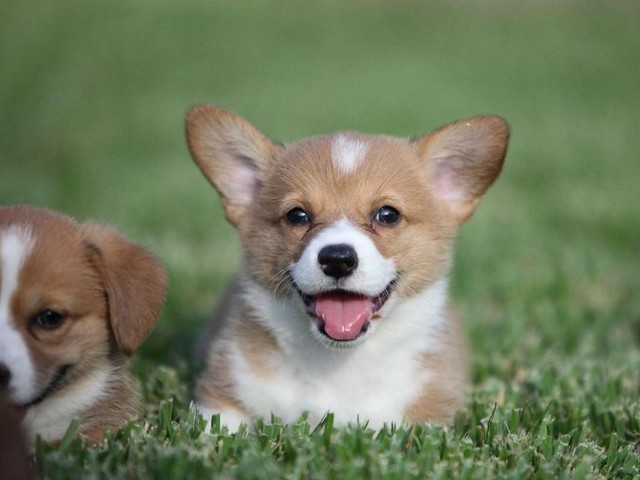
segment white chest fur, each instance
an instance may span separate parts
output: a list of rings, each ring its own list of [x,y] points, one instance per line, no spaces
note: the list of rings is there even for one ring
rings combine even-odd
[[[442,280],[410,300],[391,299],[385,307],[386,311],[372,335],[362,344],[346,350],[331,350],[321,345],[311,336],[309,323],[297,306],[277,301],[258,286],[252,286],[248,295],[258,310],[260,320],[274,333],[283,351],[271,357],[267,375],[256,373],[246,361],[239,349],[233,350],[231,360],[232,374],[237,384],[237,395],[252,415],[267,418],[273,413],[286,422],[293,422],[304,412],[309,412],[311,422],[317,421],[328,411],[333,411],[337,424],[368,421],[370,426],[378,429],[385,423],[402,421],[405,409],[412,403],[432,374],[421,363],[422,354],[438,348],[435,335],[444,322],[443,312],[446,294],[446,282]]]
[[[47,399],[40,404],[30,408],[23,421],[23,428],[27,433],[29,441],[33,442],[37,434],[41,435],[45,442],[62,438],[74,418],[78,418],[107,395],[110,384],[113,380],[113,373],[110,367],[105,366],[71,385],[66,388],[64,392]]]

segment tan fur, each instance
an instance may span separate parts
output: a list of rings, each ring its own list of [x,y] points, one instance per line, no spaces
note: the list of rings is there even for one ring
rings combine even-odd
[[[140,414],[140,400],[137,385],[128,367],[128,362],[121,358],[122,364],[115,367],[118,381],[112,385],[110,395],[100,401],[90,410],[84,413],[79,419],[81,427],[79,433],[86,437],[91,444],[96,444],[102,440],[105,430],[115,431],[126,421],[137,418]]]
[[[270,376],[269,364],[279,353],[280,349],[276,340],[269,331],[254,320],[242,310],[241,303],[237,303],[228,310],[224,312],[225,316],[213,318],[213,322],[220,325],[221,329],[216,340],[221,348],[208,350],[208,357],[205,371],[199,380],[196,387],[196,397],[205,400],[207,404],[217,405],[242,411],[243,407],[234,390],[234,381],[227,364],[230,353],[227,347],[232,344],[237,344],[244,357],[249,364],[259,375],[266,377]],[[234,287],[228,295],[238,294],[238,284],[234,282]]]
[[[244,357],[250,366],[258,375],[268,378],[271,374],[269,363],[281,353],[277,341],[269,331],[258,323],[250,320],[245,323],[247,328],[239,328],[234,331],[236,337],[235,339]]]
[[[263,171],[253,161],[258,158],[272,159],[279,148],[247,121],[231,113],[215,107],[203,107],[195,106],[187,120],[186,131],[189,147],[194,153],[194,159],[205,159],[214,156],[221,160],[220,167],[213,169],[208,161],[196,162],[206,178],[218,187],[228,220],[234,225],[238,225],[242,220],[247,203],[239,201],[235,198],[233,189],[235,181],[231,181],[236,157],[243,159],[244,167],[249,171]],[[215,132],[212,137],[211,132]],[[257,180],[262,181],[262,177]]]
[[[99,441],[104,430],[116,428],[137,415],[139,406],[135,385],[128,369],[128,357],[146,337],[154,326],[166,293],[166,274],[156,259],[142,248],[126,240],[113,229],[92,224],[78,225],[70,218],[48,210],[24,206],[0,208],[0,231],[15,225],[28,229],[34,241],[34,247],[22,266],[18,287],[11,300],[11,310],[15,328],[21,333],[36,367],[37,383],[44,389],[61,366],[69,365],[63,383],[34,408],[42,411],[50,400],[74,391],[76,385],[100,372],[109,372],[109,380],[104,397],[81,414],[79,431],[93,441]],[[64,315],[65,321],[55,329],[41,329],[31,321],[37,313],[46,309],[54,310]]]
[[[166,287],[166,274],[155,258],[144,250],[120,236],[115,229],[95,224],[82,225],[82,231],[89,245],[90,258],[101,279],[109,301],[111,328],[120,349],[126,354],[131,354],[148,335],[155,323],[163,304]]]
[[[421,393],[411,405],[406,409],[406,418],[411,423],[417,423],[429,421],[450,422],[456,412],[463,407],[469,379],[467,351],[466,343],[461,329],[459,319],[451,308],[448,314],[449,319],[447,331],[444,332],[439,340],[442,346],[441,350],[436,354],[424,355],[421,363],[424,369],[434,373],[434,377],[427,383]]]
[[[214,106],[201,105],[188,112],[186,126],[188,143],[193,159],[210,182],[219,192],[229,221],[237,227],[245,255],[241,275],[264,288],[275,298],[290,301],[297,294],[286,274],[291,264],[298,261],[304,250],[323,229],[344,219],[367,235],[384,258],[393,258],[398,277],[393,291],[399,302],[413,298],[447,275],[452,261],[453,240],[459,225],[471,216],[481,197],[500,173],[506,152],[509,130],[505,121],[495,116],[481,116],[455,122],[413,140],[341,131],[350,141],[365,145],[362,160],[353,171],[337,169],[332,156],[333,135],[314,137],[286,146],[274,143],[239,116]],[[225,295],[225,305],[234,304],[232,309],[225,308],[213,322],[224,325],[211,345],[206,371],[200,380],[196,398],[209,409],[222,408],[229,404],[249,415],[237,393],[228,353],[238,350],[257,378],[268,378],[278,361],[287,362],[277,337],[254,320],[255,311],[240,281],[234,291]],[[462,404],[468,379],[466,347],[455,314],[442,314],[448,319],[436,338],[438,346],[417,359],[429,378],[403,412],[409,422],[448,421]],[[371,221],[374,214],[383,205],[392,205],[401,212],[401,221],[392,227]],[[286,222],[286,213],[296,207],[302,208],[314,218],[310,228],[294,228]],[[386,322],[386,317],[377,315],[375,322]]]
[[[233,378],[230,372],[228,364],[223,351],[216,352],[212,350],[207,363],[207,369],[198,382],[195,393],[198,398],[210,405],[215,405],[219,408],[230,409],[242,412],[243,408],[234,391],[234,385]]]

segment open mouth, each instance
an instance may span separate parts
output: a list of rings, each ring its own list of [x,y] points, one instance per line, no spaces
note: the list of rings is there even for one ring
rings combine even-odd
[[[313,295],[306,294],[299,290],[298,291],[306,307],[307,312],[316,320],[319,331],[332,340],[342,342],[346,342],[354,340],[367,331],[371,321],[376,318],[376,314],[383,306],[389,298],[395,282],[391,282],[377,297],[366,296],[360,293],[343,290],[333,290]]]

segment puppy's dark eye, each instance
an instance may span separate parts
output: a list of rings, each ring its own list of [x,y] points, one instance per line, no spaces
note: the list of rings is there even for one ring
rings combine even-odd
[[[310,223],[311,219],[310,215],[303,209],[299,207],[295,207],[287,212],[285,217],[288,224],[292,226],[301,226]]]
[[[65,319],[64,315],[60,313],[53,310],[47,309],[41,311],[33,317],[32,322],[35,326],[45,329],[52,330],[57,328],[62,325]]]
[[[377,223],[388,226],[396,224],[400,220],[401,216],[398,210],[390,206],[386,205],[380,208],[374,215],[374,219]]]

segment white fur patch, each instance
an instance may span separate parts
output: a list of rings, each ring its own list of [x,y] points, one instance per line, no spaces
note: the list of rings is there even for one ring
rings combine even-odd
[[[10,371],[11,375],[7,394],[10,401],[18,404],[30,401],[37,393],[35,382],[35,373],[29,351],[22,336],[15,327],[11,309],[11,301],[17,288],[22,265],[32,250],[35,242],[29,230],[17,227],[12,227],[0,232],[0,340],[0,363],[4,364]]]
[[[381,255],[373,241],[362,231],[345,220],[340,220],[317,235],[305,249],[298,261],[291,265],[292,278],[300,290],[307,294],[312,295],[337,288],[360,293],[372,297],[379,295],[394,279],[396,274],[394,261]],[[324,274],[318,260],[318,255],[321,249],[328,245],[347,244],[355,249],[358,259],[358,266],[349,277],[337,279]]]
[[[389,422],[402,423],[405,409],[412,403],[434,373],[425,370],[420,360],[424,353],[438,349],[437,333],[445,321],[445,308],[447,284],[444,278],[409,299],[400,300],[393,296],[384,307],[385,314],[378,321],[377,332],[356,348],[338,351],[325,348],[312,337],[308,325],[309,321],[295,301],[275,299],[267,289],[249,281],[246,295],[260,320],[274,332],[285,358],[275,357],[268,377],[256,374],[245,360],[240,350],[236,348],[229,357],[231,373],[235,381],[238,396],[251,415],[268,419],[272,413],[280,417],[286,424],[296,421],[304,411],[309,413],[311,422],[318,422],[328,410],[334,412],[336,424],[341,425],[352,422],[368,422],[371,427],[378,428]],[[230,427],[239,423],[232,417]],[[220,421],[226,422],[224,411]]]
[[[334,164],[341,173],[346,174],[352,173],[363,161],[367,148],[367,144],[363,141],[352,139],[343,134],[339,134],[332,142],[332,160]]]
[[[51,395],[43,402],[30,408],[22,423],[23,428],[27,433],[32,442],[37,434],[41,435],[45,441],[49,441],[62,438],[72,420],[104,398],[108,391],[111,382],[115,381],[117,373],[108,363],[102,368],[98,369],[66,387],[64,393]]]

